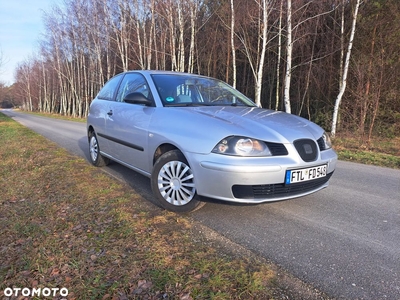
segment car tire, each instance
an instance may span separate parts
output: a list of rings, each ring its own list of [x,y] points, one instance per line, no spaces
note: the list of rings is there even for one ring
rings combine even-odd
[[[93,131],[89,133],[89,157],[92,164],[98,167],[100,167],[108,165],[110,161],[108,158],[102,155],[101,156],[99,143],[96,135],[94,131]]]
[[[175,212],[190,212],[199,209],[205,205],[205,202],[200,201],[195,188],[195,180],[194,175],[187,161],[182,153],[176,149],[162,154],[157,160],[154,166],[151,178],[151,185],[153,193],[161,207],[167,210]]]

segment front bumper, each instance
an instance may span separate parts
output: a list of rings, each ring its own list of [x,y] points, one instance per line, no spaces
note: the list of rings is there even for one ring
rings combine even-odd
[[[328,186],[328,181],[336,167],[337,157],[336,153],[331,149],[320,152],[317,160],[306,164],[297,154],[293,148],[287,156],[263,157],[242,157],[222,155],[213,153],[206,155],[190,153],[185,153],[195,175],[195,182],[198,195],[226,201],[242,203],[259,203],[283,200],[304,196],[320,190]],[[326,177],[301,183],[285,185],[285,178],[286,170],[298,169],[322,165],[327,164],[328,168]]]

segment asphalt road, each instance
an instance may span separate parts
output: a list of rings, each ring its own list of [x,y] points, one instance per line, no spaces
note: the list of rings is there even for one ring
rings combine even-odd
[[[340,299],[400,299],[400,171],[390,169],[345,162],[339,162],[328,188],[309,196],[287,201],[258,205],[236,205],[224,203],[209,203],[200,210],[191,215],[194,219],[234,242],[243,246],[280,266],[298,278],[333,297]],[[10,110],[3,110],[4,113],[75,154],[88,158],[88,145],[86,135],[85,124],[24,114]],[[143,194],[149,202],[152,198],[149,179],[114,163],[105,169],[108,173],[125,182]]]

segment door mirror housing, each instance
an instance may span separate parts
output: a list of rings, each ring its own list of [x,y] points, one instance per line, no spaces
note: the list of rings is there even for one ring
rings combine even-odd
[[[125,101],[123,102],[134,104],[139,104],[147,106],[151,106],[153,105],[153,101],[150,100],[141,93],[139,92],[135,92],[133,93],[127,94],[123,100]]]

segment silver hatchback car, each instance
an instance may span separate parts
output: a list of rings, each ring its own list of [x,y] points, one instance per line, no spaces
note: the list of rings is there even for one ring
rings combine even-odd
[[[182,212],[192,211],[203,206],[202,197],[242,203],[258,203],[288,199],[303,196],[324,189],[335,169],[337,156],[333,149],[328,135],[318,125],[295,115],[259,108],[250,99],[220,80],[192,74],[162,71],[130,71],[117,75],[108,81],[91,104],[87,122],[87,130],[91,162],[96,166],[104,166],[112,160],[151,178],[152,190],[160,206],[171,211]]]

